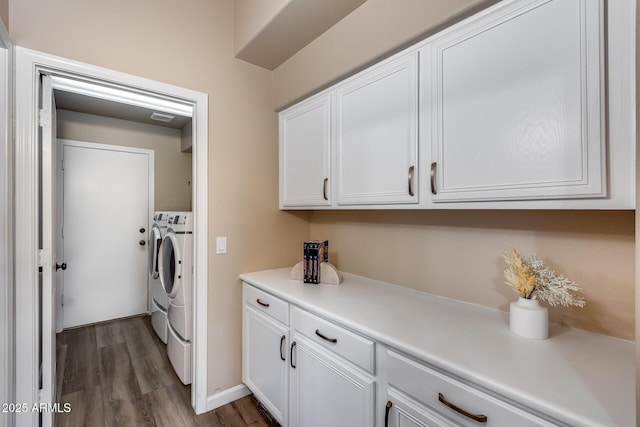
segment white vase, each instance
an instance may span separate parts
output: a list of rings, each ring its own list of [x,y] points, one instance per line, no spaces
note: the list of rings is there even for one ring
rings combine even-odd
[[[510,303],[510,328],[512,332],[523,337],[534,339],[546,339],[548,336],[548,308],[540,306],[538,300],[528,299],[520,297],[518,301]]]

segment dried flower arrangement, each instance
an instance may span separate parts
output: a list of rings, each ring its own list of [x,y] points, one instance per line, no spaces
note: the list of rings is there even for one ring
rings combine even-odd
[[[526,299],[537,299],[548,302],[552,306],[558,305],[583,307],[585,304],[584,297],[574,294],[582,290],[576,283],[570,280],[563,275],[558,275],[552,270],[545,266],[541,260],[534,254],[523,259],[513,247],[510,252],[505,252],[503,256],[508,267],[504,271],[505,283]]]

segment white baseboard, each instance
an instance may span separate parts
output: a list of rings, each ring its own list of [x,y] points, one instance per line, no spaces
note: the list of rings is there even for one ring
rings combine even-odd
[[[206,411],[210,411],[248,395],[252,393],[245,384],[240,384],[230,388],[219,392],[214,394],[207,397]]]

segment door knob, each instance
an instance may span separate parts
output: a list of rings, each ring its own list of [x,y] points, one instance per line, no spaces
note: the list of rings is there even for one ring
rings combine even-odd
[[[140,240],[139,243],[140,246],[144,246],[146,243],[146,241],[144,240]]]
[[[59,269],[66,270],[67,266],[66,262],[64,262],[61,264],[56,263],[56,272]]]
[[[139,231],[141,233],[145,233],[146,229],[145,231],[145,228],[140,228]]]

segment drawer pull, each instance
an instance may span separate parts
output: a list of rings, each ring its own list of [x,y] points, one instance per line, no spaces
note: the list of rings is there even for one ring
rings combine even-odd
[[[337,339],[335,338],[330,338],[324,335],[317,329],[316,328],[315,334],[321,338],[329,342],[333,343],[337,343]]]
[[[387,427],[389,426],[389,416],[390,410],[393,405],[391,401],[388,401],[386,405],[385,412],[385,419],[384,426]]]
[[[290,364],[291,368],[295,369],[296,367],[293,363],[293,352],[295,347],[296,347],[297,344],[294,340],[291,345],[290,354]]]
[[[473,420],[480,423],[486,423],[488,420],[487,416],[483,415],[477,415],[470,413],[459,407],[447,401],[443,394],[439,393],[438,400],[442,403],[448,407],[464,416]]]
[[[268,308],[270,305],[269,303],[265,303],[263,302],[258,298],[256,301],[258,304],[264,307]]]
[[[283,346],[286,336],[284,335],[281,336],[280,349],[280,356],[282,361],[284,361],[286,360],[284,355],[283,354]]]

